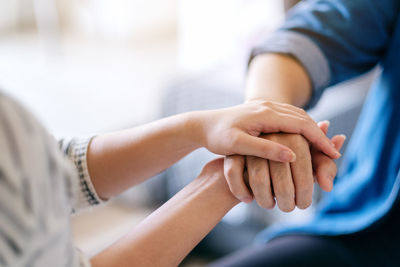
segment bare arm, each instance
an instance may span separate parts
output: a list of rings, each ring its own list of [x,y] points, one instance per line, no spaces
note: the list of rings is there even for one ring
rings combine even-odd
[[[196,118],[195,122],[183,123],[182,117],[177,116],[136,129],[94,139],[89,149],[89,167],[96,189],[106,194],[114,194],[133,183],[168,166],[203,143],[209,150],[232,154],[236,152],[230,148],[245,149],[252,146],[264,147],[266,154],[269,150],[259,141],[266,140],[256,137],[262,132],[275,132],[296,125],[293,129],[297,132],[306,130],[314,127],[303,114],[289,107],[262,102],[254,109],[241,108],[203,113],[203,119]],[[231,193],[224,178],[222,160],[220,159],[208,164],[197,178],[169,201],[156,211],[125,237],[92,259],[92,263],[94,267],[109,266],[176,266],[187,254],[216,224],[238,201]],[[247,133],[252,132],[252,138],[241,142],[241,134],[227,130],[241,128],[245,128]],[[245,118],[239,114],[247,113],[263,117],[266,121],[275,123],[260,126],[260,121],[250,116]],[[244,127],[243,121],[248,122],[252,120],[256,122],[257,128]],[[209,138],[197,138],[198,131],[210,133]],[[279,117],[273,116],[281,112],[286,115]],[[322,139],[317,133],[313,138]],[[279,124],[279,121],[286,121],[285,125]],[[204,120],[209,123],[198,123]],[[228,122],[227,126],[220,122]],[[293,121],[289,118],[299,118]],[[248,154],[243,149],[243,155]],[[119,176],[123,178],[113,179]],[[306,123],[307,127],[301,124]],[[230,116],[222,115],[226,113]],[[109,189],[114,187],[114,191]]]
[[[262,54],[255,57],[252,61],[249,68],[246,84],[246,100],[261,99],[285,103],[301,107],[305,105],[311,96],[311,82],[309,77],[303,66],[296,60],[290,56],[278,54]]]
[[[217,159],[206,165],[200,175],[192,182],[147,218],[129,234],[104,251],[95,256],[92,260],[92,265],[95,267],[108,266],[106,267],[119,266],[177,266],[183,259],[195,246],[222,218],[228,211],[239,202],[230,192],[223,175],[222,159]]]
[[[282,162],[289,162],[294,160],[295,156],[292,150],[281,144],[264,139],[257,138],[261,133],[278,132],[304,133],[308,140],[331,155],[336,156],[338,152],[330,145],[329,141],[311,118],[303,112],[299,112],[295,107],[283,107],[282,104],[263,101],[255,101],[225,109],[193,112],[170,117],[145,125],[119,132],[95,137],[89,145],[87,153],[87,161],[90,176],[96,190],[101,198],[108,199],[137,184],[167,168],[192,151],[200,147],[205,147],[212,152],[221,155],[230,155],[235,154],[250,155]]]
[[[186,115],[178,115],[145,125],[114,133],[97,136],[92,141],[89,146],[87,156],[88,166],[91,179],[99,196],[104,199],[110,198],[156,174],[168,167],[195,149],[199,146],[189,134]]]

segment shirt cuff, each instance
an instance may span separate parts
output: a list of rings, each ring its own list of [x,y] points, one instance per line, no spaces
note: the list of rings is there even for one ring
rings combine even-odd
[[[257,55],[267,53],[280,53],[292,56],[302,64],[308,73],[312,83],[312,96],[306,108],[309,108],[315,105],[322,93],[324,88],[330,83],[330,70],[328,62],[321,50],[313,41],[304,35],[295,32],[282,30],[274,33],[264,40],[252,50],[249,62]]]
[[[59,141],[60,147],[63,152],[74,164],[78,173],[79,183],[78,191],[76,195],[76,200],[73,206],[73,212],[79,211],[87,208],[93,206],[98,205],[104,202],[98,195],[94,187],[89,174],[87,163],[87,152],[89,144],[93,137],[81,139],[75,138],[67,141],[66,139]]]

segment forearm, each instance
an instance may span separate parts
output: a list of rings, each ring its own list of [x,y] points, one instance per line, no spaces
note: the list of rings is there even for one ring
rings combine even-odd
[[[199,147],[196,137],[196,127],[189,118],[189,114],[183,114],[170,117],[148,124],[123,131],[98,136],[93,139],[89,146],[87,156],[89,172],[93,183],[99,196],[105,199],[112,197],[154,175],[167,168],[180,159],[195,149]]]
[[[195,246],[222,218],[238,201],[231,193],[224,179],[221,158],[208,164],[197,178],[166,203],[147,218],[128,235],[92,259],[93,267],[108,266],[177,266],[183,259]]]
[[[300,107],[305,105],[311,97],[311,82],[309,77],[303,66],[296,60],[292,57],[280,54],[268,54],[257,55],[250,64],[246,83],[246,100],[263,99],[295,105]]]
[[[286,149],[281,146],[273,148],[269,147],[269,152],[254,142],[260,143],[258,139],[243,141],[245,136],[249,134],[256,136],[261,132],[279,131],[296,133],[301,132],[312,142],[316,142],[325,153],[333,158],[337,156],[330,145],[328,139],[320,141],[317,136],[325,138],[316,125],[317,132],[313,131],[309,126],[306,130],[301,128],[304,124],[294,127],[297,118],[303,119],[304,115],[287,117],[285,112],[269,112],[272,108],[260,110],[265,113],[258,117],[253,107],[244,105],[240,107],[213,111],[202,111],[183,114],[171,117],[129,130],[101,136],[94,138],[89,146],[87,158],[89,172],[95,188],[100,197],[107,199],[118,194],[167,168],[180,159],[195,149],[202,146],[217,154],[224,155],[241,154],[250,155],[277,160],[282,160],[279,156],[281,151]],[[283,102],[300,106],[304,105],[311,96],[311,83],[305,70],[297,61],[290,57],[275,54],[256,55],[250,66],[247,82],[247,100],[260,98],[277,102]],[[290,126],[286,121],[293,121]]]

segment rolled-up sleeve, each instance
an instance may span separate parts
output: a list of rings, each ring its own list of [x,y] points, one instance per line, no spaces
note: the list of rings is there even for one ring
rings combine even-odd
[[[79,186],[76,198],[73,204],[73,212],[79,211],[87,208],[93,206],[98,205],[104,202],[98,195],[94,187],[88,170],[87,161],[87,153],[88,147],[92,138],[75,138],[71,139],[63,139],[59,141],[59,146],[62,151],[74,164],[78,173],[79,181]]]
[[[278,31],[269,36],[253,49],[251,58],[262,53],[284,53],[292,56],[302,64],[308,73],[312,82],[313,88],[312,98],[308,106],[312,106],[318,99],[325,88],[360,75],[370,70],[380,62],[389,43],[393,31],[394,23],[397,19],[399,12],[400,1],[394,0],[383,0],[379,1],[369,0],[313,0],[311,1],[303,1],[290,11],[284,24]]]

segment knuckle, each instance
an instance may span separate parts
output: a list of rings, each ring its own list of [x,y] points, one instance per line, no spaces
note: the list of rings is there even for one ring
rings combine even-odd
[[[285,103],[282,103],[282,106],[292,110],[300,114],[301,115],[308,117],[309,117],[308,113],[302,108],[289,104]]]
[[[300,117],[299,119],[298,117],[298,121],[301,129],[302,128],[303,129],[309,127],[310,123],[311,123],[309,119],[305,117]]]
[[[291,136],[291,142],[294,147],[295,148],[301,150],[309,147],[309,146],[308,142],[306,138],[299,134],[295,134]]]
[[[256,165],[251,167],[248,171],[250,172],[250,176],[252,177],[254,183],[257,184],[264,184],[265,179],[266,177],[264,169],[261,165],[257,164]]]
[[[233,147],[238,145],[240,141],[240,136],[239,134],[235,132],[235,133],[230,134],[226,139],[229,144],[229,145]]]
[[[315,125],[316,127],[316,123],[311,119],[312,118],[306,117],[301,119],[303,122],[304,127],[308,129],[310,129],[314,127]]]
[[[296,107],[298,112],[303,115],[307,117],[309,117],[308,113],[303,109],[298,107]]]
[[[226,178],[233,178],[237,174],[239,170],[243,168],[244,160],[245,159],[241,156],[229,156],[224,159],[224,174]]]
[[[261,112],[265,110],[270,110],[272,105],[271,101],[265,100],[258,100],[258,101],[254,103],[253,107],[255,112]]]
[[[263,100],[259,103],[263,106],[266,107],[271,107],[273,104],[273,102],[268,100]]]
[[[236,170],[235,170],[234,166],[230,165],[224,168],[224,173],[225,177],[229,180],[233,179],[236,174]]]
[[[232,187],[230,187],[231,192],[235,197],[239,199],[243,199],[246,195],[246,193],[241,190],[241,189],[234,186]]]
[[[301,115],[305,118],[307,119],[311,119],[311,118],[307,112],[302,108],[296,106],[292,106],[292,107],[297,113]]]
[[[271,116],[271,114],[275,111],[272,108],[266,105],[261,105],[257,108],[256,113],[258,113],[258,115],[265,116]]]
[[[253,187],[258,188],[262,188],[267,185],[267,177],[260,175],[256,175],[258,176],[253,176],[251,180],[251,183]]]

